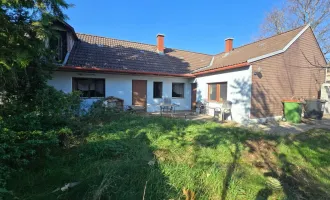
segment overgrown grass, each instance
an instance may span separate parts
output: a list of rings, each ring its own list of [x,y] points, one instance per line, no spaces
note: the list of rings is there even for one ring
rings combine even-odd
[[[290,137],[269,136],[239,128],[225,127],[213,122],[197,122],[155,117],[145,117],[123,114],[110,122],[94,125],[88,137],[78,145],[69,149],[58,150],[54,156],[46,160],[35,161],[28,169],[15,175],[8,184],[8,188],[12,190],[15,196],[22,199],[144,199],[184,199],[186,193],[198,199],[309,199],[329,199],[330,177],[330,133],[323,130],[316,130]],[[64,192],[55,190],[67,183],[79,181],[80,184]]]

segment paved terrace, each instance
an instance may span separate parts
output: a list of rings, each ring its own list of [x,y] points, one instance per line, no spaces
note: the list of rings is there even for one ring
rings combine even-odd
[[[302,123],[297,124],[293,124],[288,122],[276,121],[271,121],[267,123],[261,124],[252,123],[244,126],[239,124],[230,122],[231,121],[222,122],[217,118],[207,115],[199,114],[199,115],[192,111],[177,111],[174,113],[162,113],[158,112],[150,113],[143,113],[144,115],[155,116],[160,116],[172,118],[180,118],[190,120],[214,121],[220,122],[226,125],[242,127],[251,129],[259,131],[263,131],[267,133],[284,135],[289,134],[294,134],[304,132],[313,129],[317,128],[328,129],[330,130],[330,115],[325,115],[322,120],[304,119],[303,118]]]

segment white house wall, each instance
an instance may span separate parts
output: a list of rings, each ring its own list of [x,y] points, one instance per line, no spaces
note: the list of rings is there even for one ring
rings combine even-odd
[[[49,80],[48,84],[54,87],[58,90],[61,90],[66,93],[72,92],[72,77],[89,78],[105,78],[105,96],[112,96],[117,97],[123,99],[125,105],[132,105],[132,80],[147,80],[147,111],[152,112],[159,111],[159,107],[160,106],[156,105],[160,103],[161,99],[153,99],[153,82],[163,82],[163,97],[172,97],[172,83],[185,83],[184,94],[184,98],[172,98],[172,102],[180,105],[177,110],[191,110],[191,85],[189,79],[177,77],[144,76],[132,75],[118,75],[112,74],[90,73],[68,72],[54,72],[52,80]],[[98,98],[90,98],[83,101],[84,106],[89,107],[94,101],[98,100]]]
[[[197,84],[197,101],[202,101],[208,99],[208,84],[211,83],[227,82],[228,86],[227,91],[227,100],[233,102],[232,109],[232,117],[234,121],[241,123],[248,122],[250,117],[251,102],[251,98],[252,70],[252,66],[249,67],[241,68],[224,72],[220,72],[216,74],[199,77],[196,78],[195,81]],[[210,107],[220,107],[219,103],[210,103]],[[210,109],[209,115],[213,115],[213,109]]]

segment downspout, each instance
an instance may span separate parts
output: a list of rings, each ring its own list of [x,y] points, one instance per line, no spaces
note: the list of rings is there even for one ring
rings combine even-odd
[[[323,83],[327,83],[327,79],[328,67],[326,67],[325,78],[325,82]]]
[[[71,36],[69,32],[66,33],[67,41],[68,41],[67,44],[67,51],[66,55],[62,64],[62,66],[65,66],[66,65],[69,58],[71,52],[74,46],[75,42],[74,38],[73,40],[72,38],[72,34]],[[75,33],[73,30],[73,35],[75,35]]]
[[[67,62],[71,51],[68,51],[66,55],[62,64],[62,66],[65,66]]]

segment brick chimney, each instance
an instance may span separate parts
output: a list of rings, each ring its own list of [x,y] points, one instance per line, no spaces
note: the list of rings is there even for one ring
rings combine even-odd
[[[157,34],[157,52],[161,54],[164,54],[164,47],[165,49],[164,44],[164,36],[165,38],[164,34]]]
[[[225,41],[225,51],[226,53],[231,51],[233,48],[233,42],[234,38],[226,38]]]

